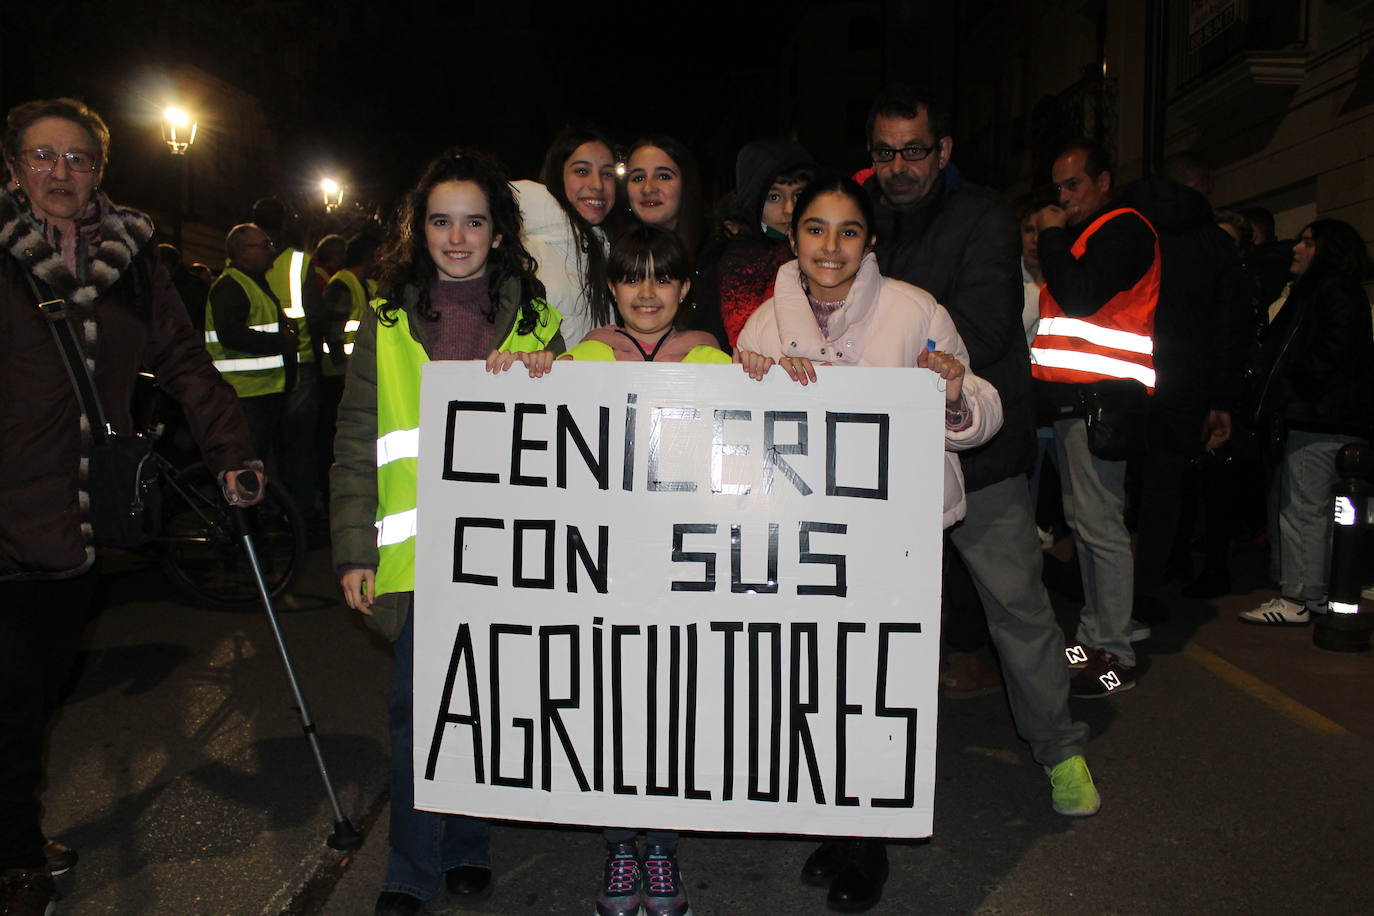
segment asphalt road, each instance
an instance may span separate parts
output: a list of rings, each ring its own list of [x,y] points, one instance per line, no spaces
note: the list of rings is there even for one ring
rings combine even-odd
[[[1177,601],[1170,621],[1139,647],[1146,660],[1138,689],[1108,700],[1073,701],[1073,713],[1092,727],[1089,761],[1103,797],[1103,811],[1091,819],[1065,819],[1050,811],[1047,779],[1015,736],[1002,695],[941,703],[935,835],[929,842],[895,844],[886,896],[874,913],[1374,913],[1368,853],[1374,841],[1374,656],[1324,653],[1312,647],[1310,631],[1242,627],[1234,613],[1272,594],[1262,590],[1255,551],[1238,558],[1238,584],[1254,591],[1210,603]],[[362,850],[343,856],[325,847],[331,819],[268,626],[260,611],[226,612],[190,607],[141,559],[110,562],[102,606],[89,628],[79,677],[53,733],[46,795],[48,832],[81,850],[78,867],[58,880],[62,914],[370,914],[385,862],[386,700],[390,655],[337,601],[325,551],[316,550],[303,586],[280,616],[346,815],[367,834]],[[590,914],[603,854],[596,830],[505,824],[494,833],[497,886],[479,905],[433,899],[430,913]],[[813,843],[795,838],[688,834],[681,843],[681,862],[697,914],[824,913],[824,891],[802,886],[795,875]]]

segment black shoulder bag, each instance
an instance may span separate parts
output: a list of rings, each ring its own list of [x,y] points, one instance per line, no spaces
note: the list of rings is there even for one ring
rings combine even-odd
[[[154,439],[140,435],[119,435],[114,432],[104,413],[93,378],[67,315],[65,300],[40,293],[37,279],[26,272],[26,277],[38,301],[37,306],[47,320],[91,430],[92,446],[85,488],[90,499],[89,516],[95,544],[99,546],[127,548],[139,547],[158,535],[161,523],[161,493],[157,480],[160,464],[152,452]]]

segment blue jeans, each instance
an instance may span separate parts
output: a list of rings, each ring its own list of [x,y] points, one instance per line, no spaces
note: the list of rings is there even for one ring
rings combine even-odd
[[[414,638],[414,609],[412,600],[402,632],[394,644],[395,679],[389,705],[392,768],[388,867],[381,891],[405,893],[425,901],[435,895],[446,872],[461,866],[490,867],[490,827],[487,821],[470,817],[421,811],[414,808],[413,765],[413,706],[412,685]]]
[[[1333,518],[1333,488],[1337,480],[1335,457],[1344,444],[1359,441],[1356,437],[1332,433],[1311,432],[1295,429],[1289,431],[1284,448],[1284,460],[1279,472],[1277,509],[1278,547],[1278,577],[1282,596],[1305,603],[1310,610],[1324,613],[1329,573],[1329,559]]]

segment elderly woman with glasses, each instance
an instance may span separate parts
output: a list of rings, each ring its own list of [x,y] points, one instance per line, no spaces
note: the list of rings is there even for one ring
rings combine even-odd
[[[152,244],[153,226],[145,214],[113,204],[99,188],[109,150],[109,131],[100,116],[76,100],[54,99],[24,103],[8,111],[2,154],[10,177],[0,192],[0,499],[0,719],[0,913],[44,913],[56,893],[49,872],[72,864],[72,851],[46,842],[39,822],[43,735],[74,659],[97,578],[87,478],[93,433],[58,342],[58,331],[37,305],[62,299],[66,317],[94,381],[106,421],[116,434],[132,434],[131,397],[139,369],[153,370],[161,387],[181,403],[208,466],[219,475],[229,502],[246,505],[260,498],[262,480],[234,392],[218,375]]]

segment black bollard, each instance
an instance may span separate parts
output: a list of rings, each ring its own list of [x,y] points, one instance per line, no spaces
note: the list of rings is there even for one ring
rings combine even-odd
[[[1316,647],[1330,651],[1357,652],[1370,650],[1370,632],[1374,627],[1374,614],[1361,613],[1359,603],[1368,567],[1371,517],[1369,501],[1374,492],[1374,450],[1366,443],[1354,443],[1343,446],[1336,458],[1338,480],[1333,491],[1333,524],[1328,589],[1328,613],[1314,616],[1313,642]]]

